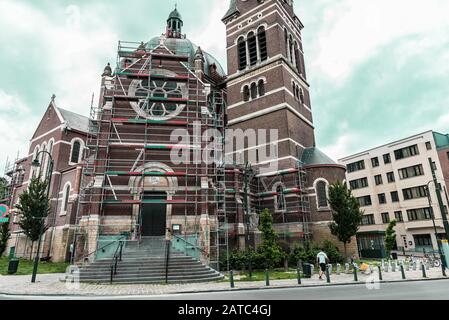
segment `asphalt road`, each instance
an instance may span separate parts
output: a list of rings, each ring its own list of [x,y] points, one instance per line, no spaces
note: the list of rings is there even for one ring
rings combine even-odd
[[[211,293],[175,294],[156,296],[133,296],[113,297],[116,300],[226,300],[230,301],[245,300],[449,300],[449,280],[406,282],[380,284],[378,288],[374,288],[368,289],[364,284],[358,285],[301,288],[281,289],[255,290]],[[59,297],[19,296],[8,296],[0,295],[0,300],[56,300],[60,299],[65,300],[108,300],[112,297],[78,297],[63,296]]]

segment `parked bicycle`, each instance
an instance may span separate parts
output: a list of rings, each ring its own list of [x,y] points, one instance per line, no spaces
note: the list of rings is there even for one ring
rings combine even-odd
[[[431,266],[437,268],[441,267],[441,259],[434,254],[430,255],[431,254],[425,254],[424,257],[425,261],[429,262]]]

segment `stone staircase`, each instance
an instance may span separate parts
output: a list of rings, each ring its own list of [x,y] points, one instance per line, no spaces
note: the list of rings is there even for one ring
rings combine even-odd
[[[122,260],[118,262],[117,273],[113,278],[113,284],[157,284],[166,282],[166,243],[164,238],[144,238],[140,242],[136,241],[127,242],[123,249]],[[170,253],[168,267],[168,283],[189,283],[219,281],[225,277],[213,269],[204,265],[197,260],[177,250],[170,248]],[[113,259],[98,260],[80,269],[80,281],[94,283],[110,283],[111,265]]]

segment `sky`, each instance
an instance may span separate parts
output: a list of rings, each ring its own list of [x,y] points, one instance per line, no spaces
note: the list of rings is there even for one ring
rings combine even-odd
[[[449,0],[296,0],[294,4],[296,13],[304,24],[303,37],[308,79],[311,86],[312,106],[318,146],[335,159],[431,129],[445,133],[449,131]],[[8,157],[27,156],[29,141],[53,94],[58,106],[88,116],[93,95],[96,104],[100,87],[100,76],[107,62],[115,64],[118,40],[146,41],[163,33],[168,15],[177,3],[184,20],[184,31],[189,39],[216,57],[226,69],[225,44],[225,27],[221,20],[229,4],[229,0],[95,0],[0,0],[0,165],[0,171]]]

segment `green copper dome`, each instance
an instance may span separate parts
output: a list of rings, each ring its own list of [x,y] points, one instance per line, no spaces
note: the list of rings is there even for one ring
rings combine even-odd
[[[182,20],[182,17],[178,10],[175,8],[170,14],[168,18],[168,20],[173,19],[177,19]]]
[[[189,58],[189,64],[192,69],[194,68],[194,61],[198,46],[192,43],[189,39],[185,38],[167,38],[164,36],[152,38],[146,45],[146,49],[152,50],[159,46],[162,43],[170,50],[180,55],[187,55]],[[215,63],[217,73],[221,76],[227,76],[223,68],[216,58],[211,55],[203,50],[203,54],[205,62],[204,65],[204,71],[206,75],[210,75],[209,67]]]

